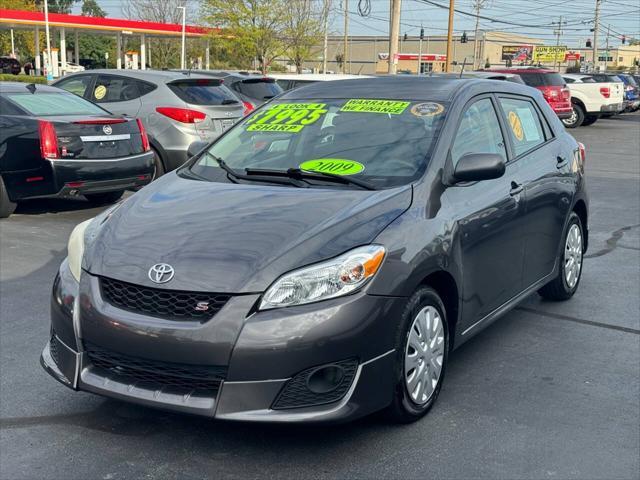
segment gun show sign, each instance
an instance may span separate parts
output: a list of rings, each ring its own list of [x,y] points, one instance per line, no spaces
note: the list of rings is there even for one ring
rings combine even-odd
[[[526,62],[532,60],[533,45],[503,45],[502,48],[502,57],[501,57],[503,61],[509,60],[517,62]]]
[[[566,46],[535,46],[533,52],[533,61],[537,62],[545,63],[562,62],[565,60],[565,55],[567,48]]]

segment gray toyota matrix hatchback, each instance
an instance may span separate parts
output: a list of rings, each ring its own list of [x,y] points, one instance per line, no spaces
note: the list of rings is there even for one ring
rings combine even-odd
[[[53,288],[51,335],[40,360],[46,371],[68,387],[137,403],[221,419],[287,422],[348,421],[384,408],[399,422],[416,421],[432,407],[442,386],[449,353],[534,291],[556,301],[570,298],[578,287],[587,239],[587,201],[584,176],[585,148],[570,136],[537,90],[515,83],[474,79],[386,77],[314,84],[287,93],[261,107],[209,145],[192,145],[192,160],[103,213],[75,227]]]

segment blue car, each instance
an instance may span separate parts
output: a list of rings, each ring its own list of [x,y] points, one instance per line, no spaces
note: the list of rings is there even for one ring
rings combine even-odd
[[[624,83],[624,96],[625,112],[634,112],[640,108],[640,89],[636,81],[632,75],[626,74],[617,74],[618,78]]]

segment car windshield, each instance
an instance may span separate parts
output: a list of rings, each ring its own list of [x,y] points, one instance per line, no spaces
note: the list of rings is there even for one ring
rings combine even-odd
[[[209,154],[202,156],[189,167],[194,174],[215,181],[225,181],[226,175],[213,156],[223,159],[227,166],[243,174],[246,169],[265,169],[285,172],[290,169],[347,176],[367,182],[377,188],[385,188],[405,184],[418,178],[427,166],[447,112],[447,103],[418,100],[347,99],[313,99],[293,103],[282,101],[270,103],[242,121],[210,147]]]
[[[47,92],[33,93],[7,93],[6,97],[11,101],[32,115],[44,116],[59,115],[102,115],[109,114],[105,110],[94,104],[75,95],[67,93]]]
[[[222,85],[219,80],[199,79],[193,80],[184,80],[171,82],[168,86],[178,97],[189,104],[200,105],[223,105],[239,103],[237,98],[226,86]]]
[[[243,94],[251,98],[261,100],[269,99],[278,95],[284,91],[275,81],[276,80],[259,78],[257,79],[247,79],[242,81],[237,84],[238,91]]]

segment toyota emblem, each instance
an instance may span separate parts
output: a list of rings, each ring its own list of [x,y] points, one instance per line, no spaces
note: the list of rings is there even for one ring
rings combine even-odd
[[[107,135],[111,135],[112,133],[112,127],[109,125],[104,125],[103,128],[103,132]]]
[[[175,272],[174,268],[170,264],[160,263],[152,266],[149,271],[148,274],[149,279],[155,283],[161,284],[169,282],[174,276]]]

